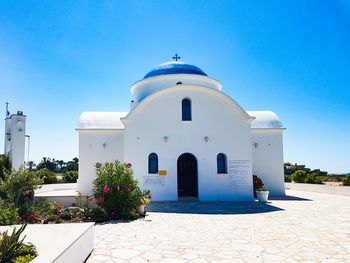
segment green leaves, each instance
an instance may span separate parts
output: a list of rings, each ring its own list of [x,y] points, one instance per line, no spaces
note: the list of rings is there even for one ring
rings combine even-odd
[[[6,172],[10,170],[11,170],[11,163],[9,157],[6,155],[0,155],[0,180],[3,180],[5,177]]]
[[[17,230],[14,228],[11,235],[8,235],[8,231],[6,231],[0,235],[0,263],[7,263],[14,262],[15,258],[20,255],[21,249],[23,245],[23,241],[25,237],[23,237],[20,241],[20,236],[26,227],[26,223]]]
[[[18,171],[12,170],[11,173],[7,173],[4,181],[0,184],[0,188],[1,196],[8,202],[13,204],[13,205],[21,210],[25,209],[25,207],[33,202],[34,196],[34,190],[38,188],[43,182],[35,173],[21,168]]]
[[[124,164],[117,161],[113,163],[106,163],[102,165],[99,163],[96,164],[96,178],[93,183],[93,193],[95,198],[101,207],[106,210],[110,217],[114,219],[124,219],[133,218],[137,207],[139,205],[140,199],[139,193],[140,191],[136,181],[133,177],[133,171],[130,164]]]
[[[17,222],[18,214],[18,209],[11,207],[0,207],[0,225],[11,225],[16,223]]]
[[[51,184],[58,183],[58,180],[55,173],[45,168],[35,171],[35,174],[41,179],[42,179],[44,184]]]

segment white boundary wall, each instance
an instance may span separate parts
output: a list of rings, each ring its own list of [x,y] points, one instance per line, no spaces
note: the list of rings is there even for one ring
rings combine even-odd
[[[312,184],[292,183],[285,183],[285,185],[286,189],[291,190],[307,191],[314,192],[332,194],[350,196],[350,186],[332,186],[326,185]]]

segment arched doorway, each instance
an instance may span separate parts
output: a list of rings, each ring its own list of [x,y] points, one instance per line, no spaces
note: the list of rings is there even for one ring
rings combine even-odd
[[[185,153],[181,155],[180,155],[177,161],[177,175],[178,191],[178,195],[179,197],[184,196],[189,196],[198,197],[198,189],[197,166],[197,161],[194,155],[193,155],[189,153]]]

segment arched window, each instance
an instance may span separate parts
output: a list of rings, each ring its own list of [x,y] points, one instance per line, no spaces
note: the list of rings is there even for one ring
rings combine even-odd
[[[148,160],[148,172],[152,174],[158,173],[158,157],[156,153],[151,153],[150,155],[149,153]]]
[[[191,115],[191,101],[188,99],[186,98],[182,100],[182,121],[190,121],[192,120]]]
[[[227,164],[226,155],[222,153],[219,153],[217,156],[217,173],[227,173]]]

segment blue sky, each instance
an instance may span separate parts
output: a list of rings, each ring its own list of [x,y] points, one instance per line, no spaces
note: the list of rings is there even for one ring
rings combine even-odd
[[[170,59],[175,53],[179,53],[183,61],[193,64],[224,84],[223,91],[232,97],[247,110],[271,110],[277,113],[287,129],[284,134],[284,161],[303,163],[312,168],[318,168],[337,173],[350,172],[350,1],[207,1],[21,1],[1,0],[0,5],[0,106],[3,105],[5,118],[5,102],[9,101],[11,113],[22,109],[28,116],[27,133],[31,135],[31,159],[38,161],[44,156],[68,160],[78,155],[78,134],[74,129],[81,113],[85,111],[128,111],[130,97],[129,86],[140,79],[153,67]],[[4,133],[4,125],[0,125],[0,133]],[[3,149],[3,140],[0,140],[0,148]]]

